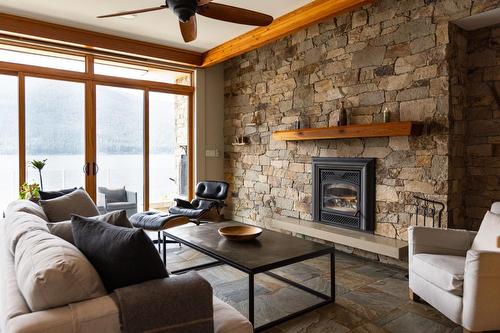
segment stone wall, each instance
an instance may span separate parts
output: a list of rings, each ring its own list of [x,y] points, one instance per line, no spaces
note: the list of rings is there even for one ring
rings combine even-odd
[[[414,194],[423,196],[447,203],[444,226],[453,224],[454,211],[456,198],[451,199],[450,189],[454,176],[450,176],[450,137],[455,123],[450,120],[449,64],[449,21],[498,6],[499,1],[484,1],[379,0],[375,4],[310,27],[278,41],[228,61],[225,65],[225,178],[231,183],[232,195],[228,210],[234,217],[246,221],[260,223],[264,218],[279,215],[311,220],[311,158],[315,156],[364,157],[377,157],[377,234],[406,240],[406,230],[412,219]],[[369,123],[382,121],[382,109],[389,108],[393,120],[417,120],[425,123],[424,135],[417,137],[309,141],[305,142],[276,142],[271,139],[272,131],[289,129],[297,119],[304,119],[313,127],[331,126],[336,124],[341,101],[349,108],[352,123]],[[250,144],[246,146],[232,146],[236,135],[246,135]],[[261,121],[257,126],[249,125],[256,113]]]
[[[466,219],[469,228],[477,230],[486,211],[490,208],[493,201],[500,201],[500,25],[491,28],[487,28],[467,33],[467,80],[466,84],[467,98],[465,117],[466,121],[466,191],[465,195]]]

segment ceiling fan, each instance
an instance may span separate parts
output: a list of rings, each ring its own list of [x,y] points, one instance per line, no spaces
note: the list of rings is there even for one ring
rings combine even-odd
[[[241,24],[260,26],[266,26],[273,22],[273,17],[262,13],[222,4],[212,3],[212,0],[166,0],[164,5],[156,7],[146,8],[135,10],[121,12],[107,15],[98,16],[98,18],[105,18],[129,15],[161,10],[166,9],[171,9],[179,19],[180,29],[185,42],[189,42],[194,41],[197,37],[197,27],[196,14],[219,20]]]

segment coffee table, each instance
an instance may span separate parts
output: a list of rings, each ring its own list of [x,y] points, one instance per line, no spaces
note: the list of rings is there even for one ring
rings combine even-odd
[[[334,247],[295,237],[266,229],[256,240],[248,242],[236,242],[228,240],[218,234],[218,228],[230,225],[244,225],[237,222],[223,222],[221,223],[210,223],[170,229],[164,231],[164,236],[198,251],[216,260],[213,262],[170,272],[174,274],[181,274],[191,270],[200,270],[219,265],[228,265],[246,273],[249,277],[249,311],[248,318],[253,326],[255,322],[254,301],[255,275],[261,273],[265,274],[315,296],[323,300],[318,303],[255,328],[255,333],[288,320],[292,319],[317,308],[335,302],[335,280]],[[331,295],[327,295],[322,293],[270,271],[279,268],[324,255],[330,255],[330,265],[331,281],[330,285]]]

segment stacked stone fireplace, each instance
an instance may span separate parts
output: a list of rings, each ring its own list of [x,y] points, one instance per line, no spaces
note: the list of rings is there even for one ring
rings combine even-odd
[[[375,159],[367,158],[313,158],[313,181],[312,208],[314,221],[340,227],[369,232],[374,232],[375,182]]]
[[[461,49],[456,44],[451,21],[499,7],[497,0],[467,1],[380,0],[356,10],[311,26],[270,44],[227,61],[224,65],[225,89],[224,132],[225,148],[225,179],[230,183],[232,194],[228,201],[227,215],[237,220],[262,225],[283,218],[298,223],[322,220],[314,216],[312,162],[315,157],[334,158],[376,158],[374,224],[367,223],[366,229],[378,235],[407,241],[407,227],[415,223],[415,196],[445,203],[441,226],[455,228],[468,227],[465,219],[464,202],[471,202],[467,215],[482,218],[493,196],[498,194],[498,155],[500,151],[498,140],[499,107],[487,108],[496,104],[488,86],[500,77],[495,69],[495,52],[485,49],[489,44],[484,41],[472,43],[475,67],[457,68],[457,52],[468,53],[464,44]],[[277,141],[272,138],[273,131],[290,130],[298,120],[313,128],[337,126],[341,104],[346,108],[352,124],[382,123],[384,110],[390,111],[392,121],[413,121],[423,123],[424,129],[421,136],[304,141]],[[474,173],[470,190],[463,180],[470,172]],[[234,145],[235,138],[245,136],[247,145]],[[492,36],[500,36],[497,29],[483,40],[494,40]],[[470,87],[463,84],[468,72],[471,77]],[[464,95],[469,91],[475,95],[471,99]]]

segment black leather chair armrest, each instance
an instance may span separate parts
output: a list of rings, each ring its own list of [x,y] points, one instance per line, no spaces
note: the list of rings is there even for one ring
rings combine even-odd
[[[176,202],[176,206],[178,207],[191,209],[195,209],[195,208],[190,202],[179,198],[175,198],[174,201]]]

